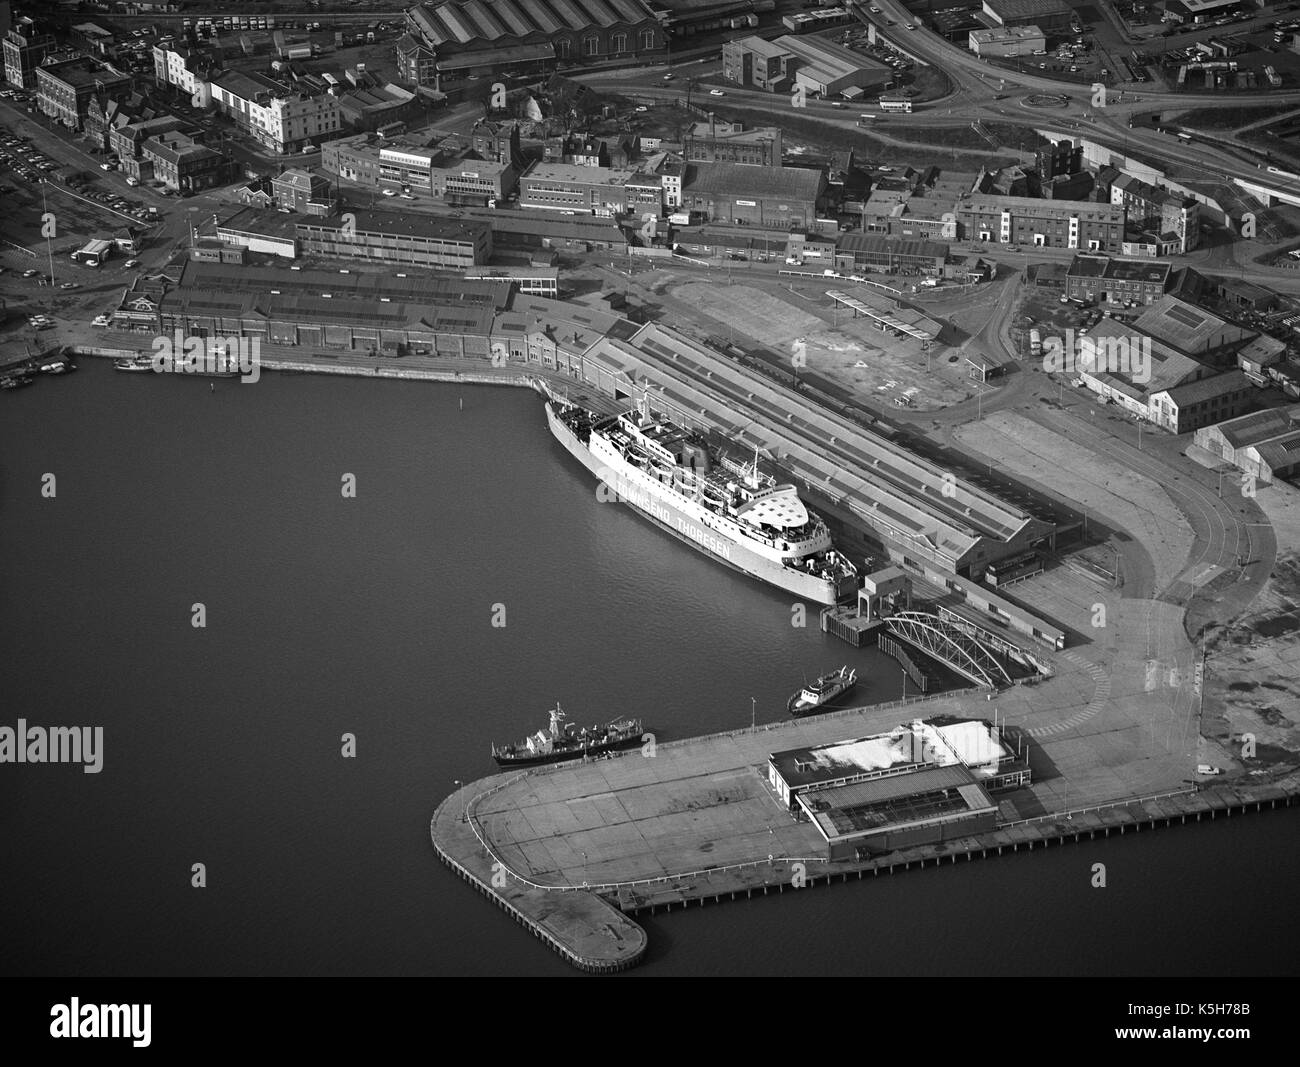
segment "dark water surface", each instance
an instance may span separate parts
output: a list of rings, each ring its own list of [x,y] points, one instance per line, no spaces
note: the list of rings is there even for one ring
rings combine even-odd
[[[597,503],[591,478],[549,438],[538,398],[526,391],[267,374],[258,385],[121,374],[89,358],[75,375],[0,397],[0,724],[103,725],[104,771],[93,776],[71,766],[0,765],[0,904],[8,916],[2,970],[30,974],[572,974],[568,967],[441,867],[428,840],[429,815],[454,782],[491,773],[488,746],[540,727],[557,698],[579,722],[637,713],[663,740],[748,724],[755,696],[760,722],[782,718],[785,697],[808,675],[848,661],[859,666],[875,699],[898,697],[898,669],[875,653],[860,653],[791,622],[790,599],[704,559],[619,506]],[[647,919],[653,949],[640,974],[1292,973],[1297,942],[1297,812],[1285,812]],[[1108,864],[1109,889],[1090,889],[1090,865]],[[339,757],[344,732],[357,734],[358,759]],[[190,888],[193,863],[207,864],[208,889]],[[40,478],[55,473],[57,498],[41,499]],[[341,497],[343,474],[357,476],[357,499]],[[205,605],[206,629],[191,627],[192,604]],[[493,605],[504,604],[507,626],[492,627]]]

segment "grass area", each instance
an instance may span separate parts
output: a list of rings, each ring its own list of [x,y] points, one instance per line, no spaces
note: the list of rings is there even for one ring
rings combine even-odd
[[[1221,105],[1194,109],[1167,117],[1166,122],[1195,129],[1214,130],[1235,130],[1245,125],[1297,110],[1295,103],[1252,106]]]

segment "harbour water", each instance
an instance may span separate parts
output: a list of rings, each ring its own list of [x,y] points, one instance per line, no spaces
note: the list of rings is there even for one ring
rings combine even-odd
[[[104,727],[103,772],[56,765],[0,765],[0,904],[11,917],[0,971],[27,974],[569,974],[571,969],[453,877],[433,856],[428,816],[455,783],[492,772],[488,746],[542,726],[556,699],[577,723],[637,714],[663,739],[736,727],[783,717],[785,699],[804,679],[847,661],[860,669],[859,697],[885,701],[901,695],[897,665],[821,635],[813,606],[799,629],[790,599],[690,551],[619,504],[598,502],[592,478],[550,438],[538,397],[516,390],[266,374],[258,384],[115,373],[89,358],[78,373],[0,400],[0,721]],[[1284,973],[1294,969],[1297,814],[1290,811],[648,918],[652,949],[638,973]],[[1108,864],[1108,889],[1089,888],[1092,863]],[[341,758],[343,734],[356,735],[356,759]],[[207,888],[191,887],[193,864],[205,864]],[[54,499],[40,495],[44,474],[56,476]],[[340,491],[346,474],[357,480],[354,500]],[[204,605],[206,627],[192,626],[195,603]]]

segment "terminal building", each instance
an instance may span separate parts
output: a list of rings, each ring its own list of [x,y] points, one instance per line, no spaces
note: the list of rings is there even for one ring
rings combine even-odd
[[[829,860],[859,860],[903,848],[958,838],[996,828],[998,807],[990,793],[1028,785],[1032,776],[1026,759],[1008,744],[997,727],[983,720],[942,716],[901,725],[888,733],[771,754],[768,763],[767,783],[786,806],[806,816],[825,840]]]

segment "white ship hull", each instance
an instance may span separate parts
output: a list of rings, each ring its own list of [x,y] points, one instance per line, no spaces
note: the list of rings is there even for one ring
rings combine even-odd
[[[732,538],[711,527],[706,508],[681,497],[655,478],[625,462],[594,454],[555,413],[549,402],[546,406],[548,426],[557,440],[605,485],[599,491],[609,500],[625,503],[663,529],[719,562],[784,590],[801,599],[829,606],[853,592],[856,580],[835,581],[782,564],[775,552],[770,556],[738,539]]]

